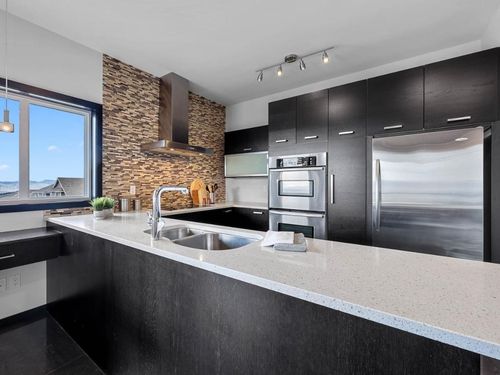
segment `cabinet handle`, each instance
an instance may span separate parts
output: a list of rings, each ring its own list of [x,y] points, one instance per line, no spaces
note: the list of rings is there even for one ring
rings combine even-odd
[[[275,143],[285,143],[289,141],[286,139],[278,139],[280,140],[275,140]]]
[[[253,149],[251,148],[244,148],[243,151],[250,151]]]
[[[255,215],[263,215],[263,212],[261,211],[253,211],[252,213]]]
[[[403,125],[401,124],[397,124],[399,125],[384,126],[384,128],[382,129],[387,130],[398,129],[403,128]]]
[[[333,204],[334,204],[334,174],[331,174],[330,177],[330,203]]]
[[[448,118],[447,121],[449,123],[462,121],[466,121],[471,120],[471,116],[462,116],[464,117]]]
[[[342,136],[345,135],[350,135],[355,133],[355,131],[351,131],[353,130],[349,131],[343,131],[338,133],[338,135]]]
[[[305,136],[304,139],[307,140],[316,139],[319,137],[316,135],[312,135],[310,136]]]
[[[232,211],[232,209],[228,209],[223,211],[225,212],[223,213],[231,213]]]
[[[11,258],[15,257],[15,254],[8,254],[10,255],[0,256],[0,260],[8,259]]]

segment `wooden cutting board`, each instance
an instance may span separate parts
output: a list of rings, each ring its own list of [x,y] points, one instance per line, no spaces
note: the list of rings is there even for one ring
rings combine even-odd
[[[200,191],[202,192],[206,190],[206,184],[200,179],[196,179],[191,183],[190,188],[190,192],[193,202],[194,205],[200,205],[201,203],[199,199],[200,195]]]

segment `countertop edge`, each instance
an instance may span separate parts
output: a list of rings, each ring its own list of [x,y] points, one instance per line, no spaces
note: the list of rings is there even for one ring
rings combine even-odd
[[[48,218],[48,222],[82,232],[156,255],[168,259],[234,279],[296,298],[354,316],[433,340],[489,357],[500,360],[500,343],[495,343],[469,336],[393,314],[349,302],[271,280],[252,275],[251,274],[205,262],[199,260],[163,250],[157,250],[149,246],[115,236],[97,232],[68,223],[58,221],[59,218]]]

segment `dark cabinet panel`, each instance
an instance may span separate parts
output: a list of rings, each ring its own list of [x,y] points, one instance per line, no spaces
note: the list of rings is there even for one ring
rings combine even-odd
[[[268,230],[268,211],[259,209],[229,207],[231,208],[218,209],[172,215],[167,217],[174,219],[198,222],[202,223],[247,229],[264,231]]]
[[[404,131],[419,130],[423,128],[423,114],[424,102],[423,98],[424,88],[423,89],[424,81],[423,68],[419,67],[370,79],[367,82],[368,87],[367,92],[367,134],[370,135]]]
[[[111,252],[111,256],[102,259],[102,264],[95,264],[93,254],[103,251],[90,241],[85,233],[75,232],[64,234],[73,237],[72,248],[68,248],[65,263],[54,262],[47,272],[49,280],[59,274],[65,275],[64,281],[73,285],[74,294],[57,299],[51,311],[62,326],[85,349],[81,336],[74,336],[71,332],[79,331],[93,318],[111,333],[103,337],[99,331],[88,330],[84,333],[95,344],[95,349],[87,353],[96,361],[104,354],[108,365],[104,370],[109,374],[270,374],[445,374],[479,374],[479,355],[426,338],[240,281],[113,242],[104,241],[103,247]],[[89,277],[96,274],[95,267],[109,269],[106,285],[95,284],[95,288],[89,289]],[[87,314],[102,303],[99,296],[111,290],[108,294],[106,315]],[[52,283],[48,285],[48,295],[57,295],[58,285]],[[63,305],[67,308],[65,312],[73,314],[71,320],[58,309]],[[109,348],[108,352],[96,352],[99,347]]]
[[[288,145],[296,143],[296,131],[297,109],[297,98],[295,97],[269,103],[269,149],[284,147]]]
[[[47,228],[38,228],[33,229],[5,232],[0,235],[0,270],[38,262],[58,257],[60,253],[60,248],[61,236],[58,232],[45,230]]]
[[[492,49],[432,64],[425,67],[425,128],[434,128],[471,123],[487,122],[497,120],[499,100],[498,95],[498,74],[499,62],[498,49]]]
[[[361,81],[331,89],[329,93],[329,182],[330,186],[328,219],[329,223],[329,239],[337,241],[362,244],[366,243],[366,91],[366,81]]]
[[[322,141],[327,141],[328,131],[328,90],[322,90],[316,92],[310,93],[297,97],[297,143],[306,143]]]
[[[268,151],[268,126],[261,126],[252,128],[229,132],[225,133],[225,154],[235,154],[251,152]]]
[[[257,209],[249,208],[233,208],[235,215],[237,219],[238,226],[241,228],[254,230],[265,231],[269,230],[269,221],[268,210]]]

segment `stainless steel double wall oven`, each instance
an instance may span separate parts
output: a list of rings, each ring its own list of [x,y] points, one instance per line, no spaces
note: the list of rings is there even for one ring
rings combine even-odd
[[[269,157],[269,205],[270,229],[278,231],[291,231],[303,233],[306,237],[327,239],[327,221],[326,217],[327,201],[327,152],[298,155],[275,156]]]

